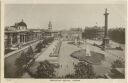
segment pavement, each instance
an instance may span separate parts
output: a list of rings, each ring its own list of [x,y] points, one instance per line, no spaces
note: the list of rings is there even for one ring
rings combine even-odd
[[[68,44],[68,41],[63,41],[61,46],[60,49],[59,56],[54,58],[55,57],[52,57],[53,61],[54,59],[57,60],[60,66],[61,67],[57,68],[55,73],[57,77],[63,77],[70,74],[74,74],[74,64],[77,64],[79,62],[78,59],[76,59],[70,56],[73,52],[74,52],[87,47],[89,51],[93,51],[99,53],[101,53],[105,55],[105,61],[104,59],[100,65],[93,65],[94,67],[94,72],[98,75],[103,75],[109,72],[110,72],[111,64],[113,61],[119,58],[118,56],[124,56],[124,52],[122,51],[117,51],[119,50],[113,51],[109,50],[105,51],[103,51],[98,47],[94,46],[89,43],[84,43],[84,45],[79,46],[79,47],[75,45],[71,44]],[[37,61],[39,60],[43,60],[47,59],[44,57],[47,55],[41,54],[41,56],[35,61],[39,62]]]
[[[45,48],[47,49],[43,52],[39,54],[41,55],[34,61],[39,62],[46,60],[52,59],[56,59],[58,57],[50,57],[49,55],[54,53],[55,46],[56,46],[59,41],[56,40],[51,43],[53,44],[49,44],[51,45],[47,47],[49,48]]]
[[[78,62],[78,60],[74,58],[73,59],[70,55],[75,51],[79,50],[81,48],[76,47],[78,46],[72,45],[67,43],[67,41],[63,41],[61,46],[59,55],[58,60],[59,65],[60,63],[60,67],[56,70],[56,74],[58,77],[62,77],[68,75],[69,74],[73,74],[74,72],[74,65],[72,64],[77,64]]]
[[[51,45],[53,45],[56,43],[54,42],[50,45],[52,46],[50,46],[45,50],[47,51],[42,52],[40,56],[36,59],[36,62],[39,62],[43,60],[50,59],[58,61],[58,62],[60,66],[61,67],[57,68],[55,73],[57,77],[63,77],[70,74],[74,74],[74,64],[77,64],[79,62],[78,59],[76,59],[70,56],[72,53],[81,49],[84,49],[82,48],[87,46],[87,48],[91,51],[92,51],[104,54],[105,56],[105,60],[102,61],[102,64],[98,65],[93,65],[94,67],[94,73],[95,71],[97,75],[102,75],[107,73],[110,72],[111,64],[113,61],[119,58],[120,55],[120,57],[124,56],[124,51],[120,51],[116,50],[116,51],[111,50],[103,51],[98,47],[92,45],[88,43],[84,43],[86,44],[80,46],[80,47],[70,44],[68,44],[68,41],[63,41],[61,46],[60,49],[59,56],[57,57],[50,57],[49,59],[48,55],[51,49],[51,48],[55,47]]]
[[[46,50],[40,53],[35,61],[36,61],[33,66],[32,68],[33,70],[31,71],[36,71],[37,66],[38,62],[46,60],[53,61],[54,61],[54,60],[58,62],[60,66],[59,68],[56,68],[56,72],[54,73],[58,76],[56,77],[62,77],[67,75],[70,74],[74,73],[74,65],[72,64],[77,64],[78,60],[74,58],[73,59],[70,55],[75,51],[79,50],[81,49],[77,47],[77,46],[69,44],[68,43],[67,41],[63,41],[61,45],[60,50],[58,57],[49,57],[50,52],[51,54],[52,49],[54,46],[52,45],[56,45],[56,42],[58,41],[54,41],[50,46],[47,47],[49,48],[44,49]],[[28,74],[24,74],[23,78],[24,77],[28,77],[29,78]]]
[[[124,60],[125,58],[125,52],[124,51],[116,50],[107,50],[103,51],[98,47],[91,45],[92,44],[95,42],[95,43],[100,44],[101,42],[102,41],[98,41],[88,40],[89,43],[85,43],[85,45],[88,45],[88,49],[90,49],[92,51],[104,54],[105,56],[105,60],[103,60],[101,65],[93,65],[94,67],[94,71],[97,73],[95,74],[102,75],[110,72],[111,67],[111,63],[116,60],[119,59],[120,59]],[[115,43],[116,44],[112,44],[116,46],[120,44]],[[124,46],[123,44],[122,47]],[[115,42],[111,42],[113,43]]]

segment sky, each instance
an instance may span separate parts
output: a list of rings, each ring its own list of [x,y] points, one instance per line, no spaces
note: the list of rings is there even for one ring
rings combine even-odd
[[[122,4],[6,4],[5,7],[5,17],[4,15],[5,21],[5,26],[9,26],[14,25],[15,22],[19,22],[23,19],[26,24],[27,24],[28,28],[35,28],[46,29],[48,25],[49,21],[51,21],[53,26],[53,29],[57,30],[73,28],[85,28],[85,26],[96,26],[94,25],[100,26],[104,26],[104,16],[105,8],[108,8],[109,15],[108,18],[108,28],[122,27],[126,28],[127,13],[126,9],[126,5]]]

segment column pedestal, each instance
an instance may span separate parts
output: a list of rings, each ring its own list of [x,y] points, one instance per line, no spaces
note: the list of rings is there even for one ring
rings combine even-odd
[[[108,48],[109,48],[109,38],[104,38],[103,41],[102,46],[103,44],[103,50],[104,50]]]

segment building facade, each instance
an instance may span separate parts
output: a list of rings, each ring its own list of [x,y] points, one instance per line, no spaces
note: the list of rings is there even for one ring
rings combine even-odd
[[[46,32],[41,31],[43,30],[35,29],[29,29],[27,28],[27,24],[22,20],[23,21],[14,24],[13,26],[5,27],[5,33],[4,31],[5,35],[4,36],[5,40],[4,38],[5,42],[4,40],[5,49],[14,49],[12,48],[18,49],[20,47],[27,45],[27,44],[37,40],[41,40],[43,37],[45,33]]]
[[[61,35],[64,40],[72,40],[70,41],[81,40],[82,38],[82,29],[80,28],[70,28],[72,29],[68,30],[61,31]]]

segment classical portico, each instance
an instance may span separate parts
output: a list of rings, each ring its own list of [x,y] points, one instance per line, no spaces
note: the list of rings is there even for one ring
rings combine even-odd
[[[27,25],[23,20],[22,18],[22,21],[18,23],[16,23],[12,26],[5,28],[5,38],[4,36],[5,40],[5,49],[17,48],[16,49],[18,48],[26,45],[29,44],[34,41],[41,40],[43,38],[45,37],[43,36],[47,37],[52,36],[51,33],[52,33],[51,28],[52,30],[52,25],[50,21],[48,25],[49,28],[50,29],[48,29],[45,31],[44,31],[40,29],[27,29]],[[46,34],[47,33],[49,34]]]
[[[32,40],[28,38],[32,38],[32,35],[31,37],[27,37],[31,35],[26,34],[30,32],[27,30],[27,26],[25,22],[22,20],[21,22],[17,23],[16,23],[12,26],[8,27],[5,31],[5,49],[6,47],[9,48],[14,46],[15,47],[20,44],[22,43],[23,44],[28,42]]]

